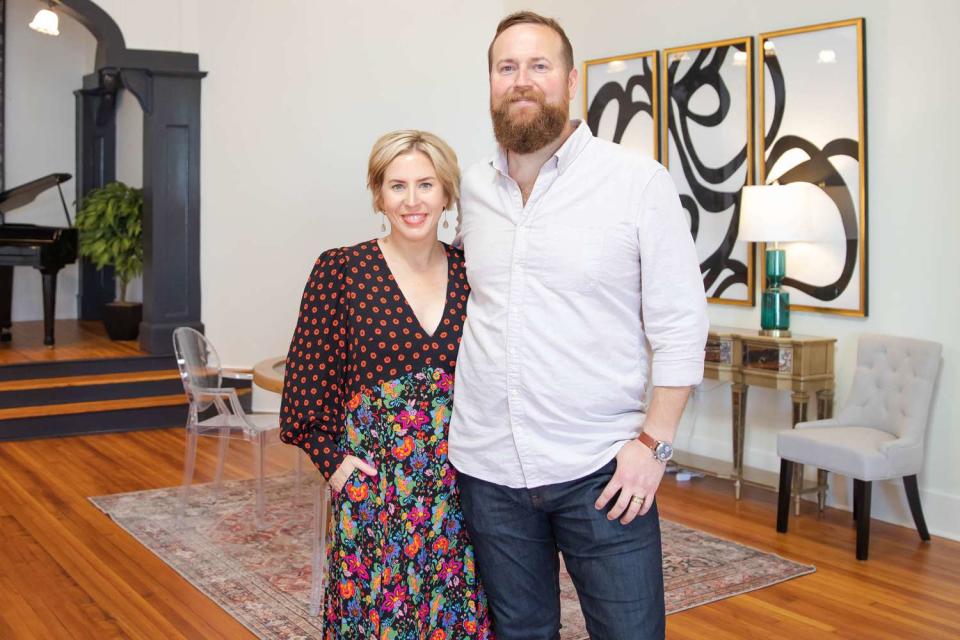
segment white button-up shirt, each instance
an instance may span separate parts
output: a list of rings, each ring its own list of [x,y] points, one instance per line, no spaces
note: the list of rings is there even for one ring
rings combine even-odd
[[[449,448],[449,459],[462,473],[509,487],[533,487],[578,479],[596,470],[612,460],[624,442],[637,437],[645,416],[647,386],[689,386],[701,382],[708,324],[704,290],[690,230],[672,180],[660,164],[631,153],[616,144],[594,138],[586,124],[582,123],[542,168],[525,205],[518,184],[509,176],[505,152],[468,170],[463,177],[461,236],[471,291],[457,365]]]

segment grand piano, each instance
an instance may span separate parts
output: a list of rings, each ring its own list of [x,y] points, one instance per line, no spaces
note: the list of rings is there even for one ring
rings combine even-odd
[[[0,342],[11,341],[11,315],[14,266],[30,266],[39,270],[42,275],[44,326],[44,345],[54,345],[54,323],[57,275],[63,267],[76,261],[78,250],[78,233],[70,218],[60,185],[71,178],[71,174],[55,173],[31,181],[0,193]],[[7,222],[6,215],[16,209],[32,202],[38,195],[54,186],[58,188],[68,227],[53,227]]]

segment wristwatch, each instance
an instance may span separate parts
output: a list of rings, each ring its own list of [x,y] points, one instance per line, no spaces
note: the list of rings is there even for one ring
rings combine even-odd
[[[654,458],[660,462],[665,463],[673,457],[673,447],[671,443],[663,441],[656,440],[645,432],[641,432],[638,438],[639,442],[649,448],[653,453]]]

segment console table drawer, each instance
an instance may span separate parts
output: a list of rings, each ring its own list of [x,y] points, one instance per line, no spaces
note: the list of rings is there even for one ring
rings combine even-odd
[[[786,345],[773,346],[765,345],[753,345],[744,343],[743,364],[744,368],[781,373],[792,373],[794,361],[793,347]]]
[[[721,338],[708,338],[705,350],[705,362],[709,363],[727,365],[733,365],[733,340]]]

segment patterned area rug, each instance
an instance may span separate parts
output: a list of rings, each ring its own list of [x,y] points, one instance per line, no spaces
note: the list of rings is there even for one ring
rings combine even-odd
[[[193,487],[182,531],[174,528],[178,489],[171,488],[95,497],[90,500],[118,524],[257,635],[270,640],[320,637],[321,620],[307,615],[310,590],[310,523],[312,511],[308,489],[304,486],[298,508],[292,476],[268,478],[266,526],[259,531],[253,527],[252,485],[250,481],[224,482],[218,497],[210,484]],[[662,519],[667,613],[673,613],[814,572],[813,566],[799,564]],[[571,580],[564,571],[562,578],[562,640],[582,640],[588,637]]]

